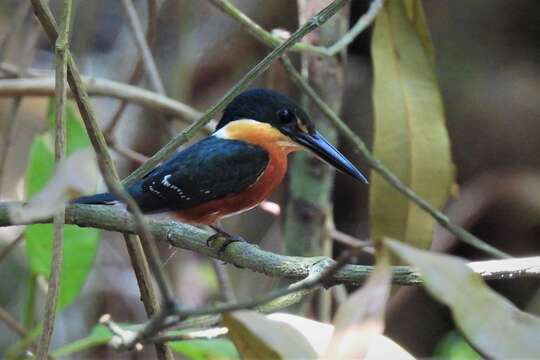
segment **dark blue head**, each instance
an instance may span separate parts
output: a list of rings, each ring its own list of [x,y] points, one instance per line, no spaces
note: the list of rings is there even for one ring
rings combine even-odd
[[[244,92],[236,97],[225,109],[221,119],[216,127],[216,131],[226,127],[229,123],[239,120],[253,120],[270,125],[289,137],[294,142],[309,150],[323,160],[341,171],[350,175],[359,180],[367,183],[365,176],[346,158],[317,132],[313,123],[305,111],[286,96],[278,92],[267,89],[252,89]]]

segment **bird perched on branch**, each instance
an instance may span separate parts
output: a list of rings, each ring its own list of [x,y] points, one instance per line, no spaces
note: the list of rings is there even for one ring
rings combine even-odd
[[[300,150],[308,150],[337,169],[366,184],[367,178],[346,158],[317,132],[307,113],[285,96],[275,91],[264,89],[252,89],[244,92],[235,98],[225,109],[221,119],[212,134],[196,143],[178,152],[169,159],[126,188],[144,213],[155,213],[168,212],[184,222],[199,225],[209,225],[228,240],[221,250],[230,243],[241,239],[225,233],[217,224],[220,219],[251,209],[263,201],[278,187],[287,170],[287,154]],[[88,204],[114,204],[118,202],[114,195],[106,193],[78,198],[73,203]]]

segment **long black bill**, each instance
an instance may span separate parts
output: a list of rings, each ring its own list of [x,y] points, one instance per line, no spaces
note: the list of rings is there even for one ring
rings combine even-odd
[[[294,141],[302,145],[310,150],[323,160],[337,169],[353,177],[354,178],[367,184],[368,182],[367,178],[342,154],[319,133],[316,131],[311,134],[302,132],[300,133],[288,134]]]

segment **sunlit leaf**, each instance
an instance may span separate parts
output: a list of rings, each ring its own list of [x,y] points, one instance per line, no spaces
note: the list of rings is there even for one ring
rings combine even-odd
[[[324,354],[330,343],[331,338],[334,331],[334,326],[324,323],[299,316],[285,313],[274,313],[266,316],[270,320],[286,323],[300,332],[306,339],[317,353],[320,355]]]
[[[314,359],[318,357],[317,353],[302,334],[296,329],[286,323],[267,319],[265,316],[252,311],[236,311],[238,312],[228,313],[223,315],[223,320],[225,325],[229,330],[229,335],[243,359],[294,359],[298,358],[307,359]]]
[[[377,335],[373,340],[365,356],[364,360],[385,360],[389,359],[396,360],[414,360],[415,358],[398,344],[389,338],[383,335]]]
[[[450,308],[454,319],[457,325],[470,342],[481,352],[491,358],[536,358],[540,352],[540,318],[519,310],[506,299],[488,287],[478,274],[469,268],[464,260],[453,256],[436,254],[416,249],[394,240],[384,241],[392,251],[407,263],[418,268],[424,277],[426,289],[433,297]]]
[[[373,342],[384,331],[384,316],[391,285],[391,274],[389,257],[387,251],[381,251],[378,257],[375,270],[368,278],[364,286],[353,293],[338,309],[334,319],[335,331],[328,349],[325,356],[342,359],[359,358],[364,358]]]
[[[102,325],[96,325],[88,336],[82,339],[77,340],[73,342],[63,346],[53,351],[52,354],[53,356],[58,358],[67,356],[74,353],[80,352],[87,349],[106,344],[111,340],[112,334],[108,328]]]
[[[447,199],[453,175],[448,135],[445,127],[444,110],[440,92],[430,58],[430,51],[424,47],[422,36],[418,31],[420,20],[411,21],[407,14],[403,1],[386,1],[376,21],[372,42],[372,49],[374,68],[374,87],[373,91],[375,115],[374,126],[374,154],[397,176],[406,184],[435,207],[441,207]],[[415,205],[400,194],[378,175],[373,172],[370,188],[370,222],[373,239],[379,239],[385,236],[392,237],[421,248],[429,247],[434,227],[434,220]],[[419,2],[414,7],[418,13]]]
[[[240,358],[236,349],[232,342],[226,339],[211,339],[207,340],[188,340],[168,343],[168,344],[172,350],[181,354],[187,359],[195,360],[218,359],[238,359]]]
[[[58,308],[61,309],[73,302],[84,284],[89,273],[92,268],[99,243],[99,230],[90,228],[81,228],[67,224],[64,228],[64,257],[60,282],[61,282]],[[47,134],[36,137],[31,148],[26,177],[26,191],[28,199],[34,196],[49,185],[54,173],[54,157],[51,134]],[[51,224],[37,224],[26,227],[25,233],[28,262],[33,273],[49,277],[52,254],[53,229]],[[74,117],[66,120],[71,123],[68,139],[71,151],[79,150],[89,143],[84,129],[78,120]],[[82,178],[87,177],[90,164],[87,160],[82,161],[75,159],[76,170],[70,165],[67,170],[67,175],[62,182],[79,184],[88,180]],[[38,205],[52,208],[59,203],[54,196],[35,203]],[[76,121],[79,125],[73,125]],[[68,151],[68,155],[73,153]]]

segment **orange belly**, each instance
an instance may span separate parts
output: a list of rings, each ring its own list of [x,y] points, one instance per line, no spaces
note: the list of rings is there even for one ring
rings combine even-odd
[[[287,155],[291,150],[277,147],[265,147],[269,153],[269,163],[257,181],[243,192],[234,194],[199,205],[193,208],[175,212],[174,216],[186,223],[207,225],[213,224],[224,217],[248,210],[256,206],[268,197],[278,186],[281,182],[285,174],[287,167]]]

